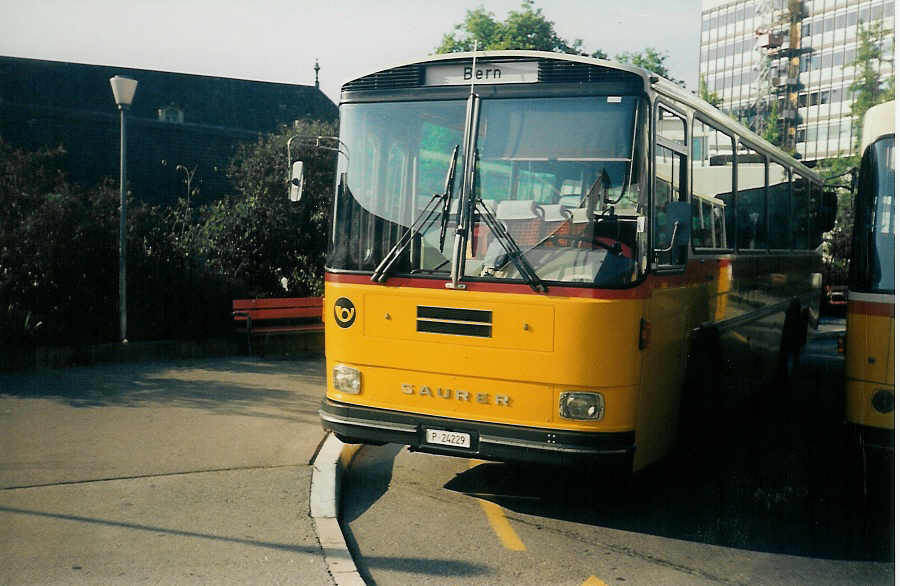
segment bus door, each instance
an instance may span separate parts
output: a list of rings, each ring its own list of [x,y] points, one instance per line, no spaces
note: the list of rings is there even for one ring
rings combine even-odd
[[[686,266],[690,227],[690,209],[687,199],[687,120],[674,109],[662,104],[656,104],[655,126],[652,222],[651,234],[654,245],[650,279],[650,295],[645,312],[645,326],[651,329],[649,343],[643,350],[636,441],[639,448],[635,456],[635,469],[640,468],[645,462],[654,460],[669,450],[676,438],[680,393],[686,357],[686,306],[689,301],[690,289],[682,284]]]

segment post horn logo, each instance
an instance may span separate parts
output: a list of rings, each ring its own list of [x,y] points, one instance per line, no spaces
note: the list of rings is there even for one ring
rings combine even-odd
[[[334,310],[335,321],[340,328],[348,328],[354,323],[356,315],[356,309],[353,303],[348,298],[342,297],[335,301]]]

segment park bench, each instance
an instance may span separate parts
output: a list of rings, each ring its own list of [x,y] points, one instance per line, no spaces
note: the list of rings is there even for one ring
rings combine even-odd
[[[252,353],[252,337],[257,336],[266,336],[274,334],[313,333],[325,332],[322,317],[322,297],[299,298],[239,299],[232,302],[232,312],[236,333],[246,333],[248,353]]]

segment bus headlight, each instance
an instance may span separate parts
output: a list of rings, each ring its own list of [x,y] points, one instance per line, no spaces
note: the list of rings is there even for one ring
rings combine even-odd
[[[361,374],[359,370],[343,364],[338,364],[333,367],[333,385],[336,390],[350,394],[359,394],[361,390]]]
[[[560,395],[559,410],[561,416],[568,419],[585,420],[599,420],[603,418],[605,410],[605,400],[603,394],[599,393],[583,392],[565,392]]]

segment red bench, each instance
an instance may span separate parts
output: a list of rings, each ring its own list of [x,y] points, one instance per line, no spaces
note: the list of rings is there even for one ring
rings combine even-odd
[[[232,313],[238,334],[246,332],[247,337],[248,351],[252,353],[251,337],[255,335],[284,334],[303,332],[324,332],[324,324],[322,318],[322,297],[309,297],[307,298],[277,298],[232,300]]]

